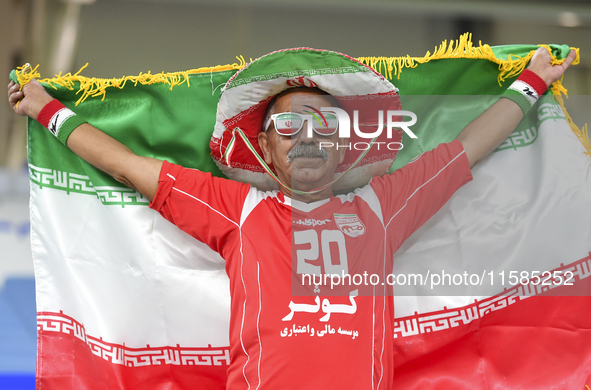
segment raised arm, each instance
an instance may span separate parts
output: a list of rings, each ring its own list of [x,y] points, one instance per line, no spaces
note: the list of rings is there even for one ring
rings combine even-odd
[[[123,144],[96,128],[84,122],[73,130],[67,140],[67,146],[77,155],[92,165],[110,175],[120,182],[138,191],[152,202],[156,193],[162,161],[154,158],[138,156]],[[8,97],[10,105],[17,114],[24,115],[37,119],[42,109],[49,103],[54,100],[36,80],[32,80],[19,91],[20,86],[11,81],[8,87]]]
[[[456,138],[462,142],[471,167],[483,159],[504,141],[513,131],[522,119],[524,114],[519,105],[512,100],[501,98],[482,114],[468,125]],[[536,74],[548,87],[554,82],[561,78],[563,74],[573,61],[576,55],[575,51],[571,50],[563,64],[551,66],[551,57],[547,49],[541,47],[534,54],[527,69]]]

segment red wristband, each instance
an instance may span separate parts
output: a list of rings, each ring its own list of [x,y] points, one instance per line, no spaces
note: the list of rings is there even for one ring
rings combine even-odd
[[[540,96],[547,90],[547,86],[545,81],[535,73],[529,69],[525,69],[520,75],[517,80],[521,81],[528,84],[530,86],[537,92],[538,96]]]
[[[59,100],[55,99],[45,105],[41,110],[37,117],[37,121],[46,128],[48,128],[51,119],[55,113],[64,108],[66,108]]]

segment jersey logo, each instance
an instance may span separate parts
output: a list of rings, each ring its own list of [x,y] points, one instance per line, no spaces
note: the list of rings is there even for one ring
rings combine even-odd
[[[312,219],[307,219],[301,220],[301,219],[296,221],[294,220],[291,222],[294,224],[306,226],[310,226],[314,227],[317,226],[321,226],[331,222],[331,220],[329,219],[320,220]]]
[[[366,227],[365,226],[360,219],[356,214],[334,214],[335,221],[339,229],[345,234],[353,238],[355,238],[364,235],[366,231]]]
[[[57,127],[57,123],[59,120],[59,111],[58,113],[55,117],[55,121],[53,121],[49,124],[49,128],[48,129],[54,136],[56,135],[58,130]]]

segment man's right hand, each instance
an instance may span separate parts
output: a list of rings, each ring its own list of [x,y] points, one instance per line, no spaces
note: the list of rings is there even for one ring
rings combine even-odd
[[[20,86],[12,81],[8,84],[8,96],[9,104],[16,113],[20,115],[25,115],[35,119],[37,118],[39,113],[43,107],[53,99],[45,90],[45,89],[37,80],[32,80],[21,89]]]
[[[157,191],[159,174],[163,161],[154,158],[138,156],[123,144],[89,124],[85,123],[76,128],[70,135],[67,141],[67,146],[77,155],[92,165],[105,172],[120,182],[142,193],[148,200],[152,201]],[[20,86],[11,81],[8,85],[8,97],[10,105],[17,114],[26,115],[36,120],[43,107],[53,99],[39,82],[32,80],[20,90]]]

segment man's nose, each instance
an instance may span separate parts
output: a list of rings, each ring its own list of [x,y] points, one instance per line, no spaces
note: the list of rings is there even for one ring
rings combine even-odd
[[[305,118],[302,128],[296,135],[296,141],[303,143],[313,143],[318,142],[317,135],[313,129],[312,118]]]

